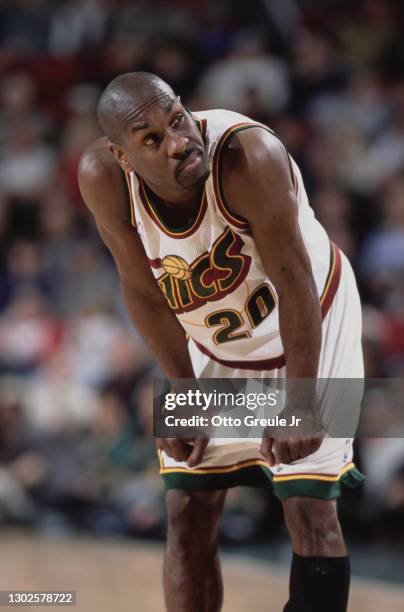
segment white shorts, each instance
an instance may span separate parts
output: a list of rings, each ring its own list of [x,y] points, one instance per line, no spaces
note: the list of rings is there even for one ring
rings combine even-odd
[[[289,464],[278,463],[271,468],[259,452],[259,440],[211,439],[205,451],[202,462],[194,468],[189,468],[185,462],[177,462],[163,451],[159,453],[160,469],[166,488],[197,490],[222,489],[240,485],[253,486],[272,486],[275,493],[281,500],[298,495],[330,499],[340,496],[342,484],[355,487],[365,479],[352,463],[353,449],[353,438],[326,437],[317,452]],[[322,323],[322,344],[318,374],[320,379],[345,378],[363,379],[364,373],[361,339],[362,329],[361,305],[354,275],[348,260],[342,252],[339,282],[333,301]],[[190,340],[189,349],[196,378],[285,378],[286,368],[261,371],[228,367],[208,357]]]

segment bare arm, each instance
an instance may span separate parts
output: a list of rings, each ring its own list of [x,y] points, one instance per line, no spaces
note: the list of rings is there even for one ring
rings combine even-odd
[[[262,129],[251,129],[240,133],[228,153],[223,178],[223,187],[226,200],[233,210],[247,220],[266,272],[276,288],[279,304],[280,331],[285,353],[288,378],[316,378],[321,342],[321,316],[319,299],[309,260],[297,222],[297,202],[291,178],[286,151],[276,138]]]
[[[101,146],[93,147],[83,155],[80,163],[78,178],[82,197],[94,216],[100,235],[114,258],[119,274],[122,293],[130,316],[135,326],[146,342],[152,354],[167,377],[174,378],[190,378],[194,376],[188,352],[184,331],[169,307],[153,276],[142,245],[137,232],[127,217],[127,196],[121,170],[108,150]]]
[[[136,229],[132,226],[128,217],[127,195],[122,172],[105,144],[105,139],[100,139],[85,152],[80,162],[78,175],[80,190],[84,201],[94,216],[101,237],[113,256],[119,273],[122,294],[132,322],[142,336],[163,372],[169,379],[184,378],[195,378],[189,354],[184,331],[168,304],[155,280]],[[177,460],[187,460],[191,464],[197,464],[201,458],[207,441],[200,439],[193,447],[180,440],[160,440],[159,445]]]
[[[237,214],[245,218],[248,222],[265,270],[275,287],[278,298],[280,332],[285,353],[287,379],[305,378],[313,379],[317,377],[322,331],[320,302],[310,263],[299,228],[296,196],[294,190],[287,153],[277,138],[261,128],[246,130],[233,139],[227,152],[224,164],[223,189],[227,203]],[[271,463],[275,462],[274,448],[280,461],[286,463],[307,455],[319,448],[320,442],[317,438],[307,438],[303,440],[293,440],[263,441],[262,451]],[[301,407],[307,398],[301,396],[301,388],[291,382],[288,393],[289,408]]]

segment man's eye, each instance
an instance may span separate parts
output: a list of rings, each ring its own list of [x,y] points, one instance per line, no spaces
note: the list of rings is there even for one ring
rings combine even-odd
[[[146,146],[150,146],[156,143],[156,139],[154,136],[150,135],[144,139],[143,144]]]
[[[177,127],[180,123],[183,117],[183,114],[181,113],[177,113],[174,118],[171,124],[173,128],[174,127]]]

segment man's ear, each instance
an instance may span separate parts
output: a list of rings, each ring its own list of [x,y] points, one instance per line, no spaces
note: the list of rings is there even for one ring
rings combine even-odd
[[[124,171],[129,173],[133,171],[133,167],[127,158],[125,152],[117,145],[115,143],[109,142],[108,147],[110,151],[114,156],[117,162]]]

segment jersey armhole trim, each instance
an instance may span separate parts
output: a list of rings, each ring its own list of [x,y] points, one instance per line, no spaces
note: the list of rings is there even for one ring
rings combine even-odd
[[[236,227],[241,230],[247,230],[249,226],[248,222],[240,215],[231,210],[225,199],[221,183],[221,175],[222,155],[226,142],[235,134],[250,128],[260,128],[265,130],[276,137],[276,134],[268,127],[259,123],[247,123],[243,122],[232,126],[223,133],[218,142],[214,153],[212,166],[213,172],[213,183],[216,199],[220,210],[227,221]],[[292,165],[292,161],[288,152],[285,147],[289,166],[291,179],[296,196],[298,195],[298,181]]]
[[[125,183],[127,188],[128,194],[127,202],[129,211],[129,215],[130,221],[132,226],[136,227],[135,209],[132,192],[130,174],[127,172],[123,171],[125,179]]]

